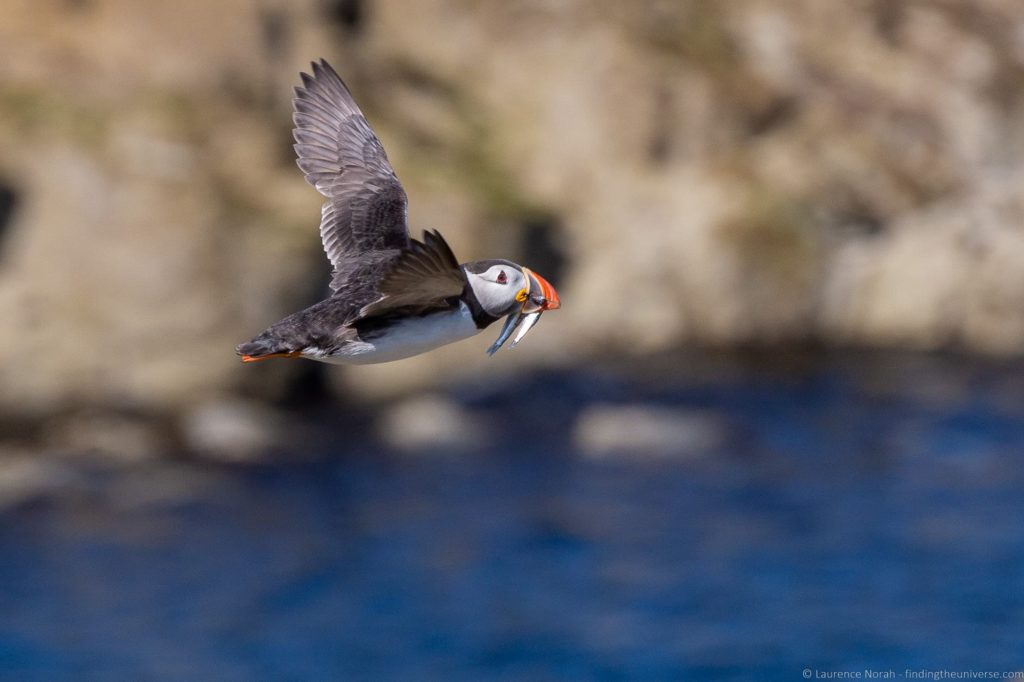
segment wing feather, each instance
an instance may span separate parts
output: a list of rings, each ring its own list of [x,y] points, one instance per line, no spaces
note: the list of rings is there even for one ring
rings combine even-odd
[[[427,231],[423,241],[412,239],[408,248],[403,251],[379,284],[380,298],[362,308],[359,314],[362,318],[385,314],[396,309],[425,310],[446,307],[449,299],[462,293],[466,282],[458,262],[444,238],[437,231]]]
[[[336,292],[352,279],[399,256],[409,245],[406,195],[387,158],[385,151],[338,74],[325,60],[312,64],[312,75],[301,73],[302,85],[295,88],[293,121],[297,163],[308,182],[327,198],[322,210],[320,233],[325,251],[334,269],[331,287]]]

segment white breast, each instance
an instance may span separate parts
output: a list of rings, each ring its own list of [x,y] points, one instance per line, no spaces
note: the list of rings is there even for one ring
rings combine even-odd
[[[449,313],[438,313],[420,317],[413,317],[393,325],[382,335],[366,341],[356,341],[346,344],[335,354],[328,356],[314,352],[303,353],[304,357],[334,364],[373,364],[406,358],[423,353],[443,345],[474,336],[479,331],[467,306],[460,302],[459,308]]]

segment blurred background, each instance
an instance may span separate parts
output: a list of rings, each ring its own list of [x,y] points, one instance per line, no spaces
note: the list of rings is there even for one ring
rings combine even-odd
[[[1024,647],[1024,248],[1024,5],[1017,0],[680,1],[523,0],[3,0],[0,24],[0,677],[12,679],[799,679],[802,670],[1013,670]],[[411,229],[440,228],[462,260],[503,256],[534,268],[558,286],[563,302],[515,351],[484,357],[497,332],[385,366],[338,368],[302,361],[241,365],[232,349],[274,321],[325,296],[330,270],[317,236],[320,196],[302,180],[291,151],[290,97],[300,71],[323,56],[343,75],[382,141],[409,195]]]

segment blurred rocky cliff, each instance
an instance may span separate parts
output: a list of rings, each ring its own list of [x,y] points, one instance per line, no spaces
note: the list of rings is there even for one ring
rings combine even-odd
[[[217,1],[6,0],[0,10],[0,410],[17,414],[96,404],[160,411],[242,391],[269,396],[299,385],[309,362],[241,366],[234,345],[325,292],[329,268],[318,243],[319,196],[301,180],[290,150],[290,89],[312,58],[327,57],[350,83],[408,190],[412,229],[440,228],[462,259],[503,256],[525,262],[558,284],[565,308],[549,315],[521,348],[489,360],[482,353],[494,334],[391,366],[326,371],[336,395],[357,396],[407,389],[461,376],[508,373],[532,364],[649,353],[691,344],[720,346],[800,342],[924,348],[957,347],[1008,355],[1024,349],[1024,5],[1017,0],[911,0],[670,2],[402,0]]]

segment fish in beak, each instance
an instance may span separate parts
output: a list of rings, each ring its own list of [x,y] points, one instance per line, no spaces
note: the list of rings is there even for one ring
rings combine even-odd
[[[487,355],[492,355],[519,329],[509,346],[510,349],[515,347],[536,324],[544,311],[560,308],[560,300],[554,287],[541,276],[524,267],[523,272],[529,284],[520,308],[508,316],[497,339],[487,350]]]

